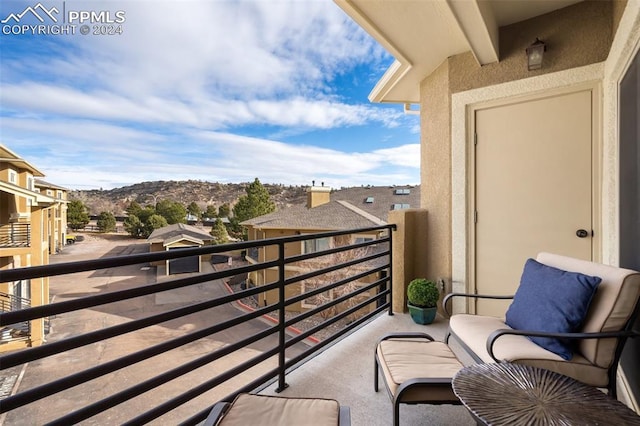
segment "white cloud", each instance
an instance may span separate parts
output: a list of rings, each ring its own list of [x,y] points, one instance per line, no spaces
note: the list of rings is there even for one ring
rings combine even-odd
[[[265,182],[298,184],[320,179],[335,187],[359,184],[415,183],[419,161],[418,144],[376,149],[393,145],[391,130],[365,152],[350,152],[349,147],[335,147],[330,140],[315,139],[305,145],[288,143],[310,131],[370,128],[398,129],[412,122],[399,108],[368,104],[366,98],[357,101],[344,94],[336,81],[348,74],[355,83],[366,79],[370,88],[390,57],[331,1],[92,1],[79,2],[67,1],[67,8],[94,10],[126,11],[123,36],[78,36],[20,41],[34,50],[3,53],[0,77],[0,140],[38,166],[52,182],[73,187],[114,187],[146,180],[191,179],[246,182],[257,176]],[[252,138],[232,133],[261,134],[256,128],[266,128],[269,134],[287,135],[287,143],[271,140],[265,136]],[[351,75],[355,66],[365,66],[376,72]]]

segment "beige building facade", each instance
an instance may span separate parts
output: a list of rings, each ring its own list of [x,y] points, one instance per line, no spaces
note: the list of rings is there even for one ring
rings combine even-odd
[[[0,269],[9,269],[49,264],[49,255],[62,248],[65,242],[67,189],[38,180],[45,175],[38,169],[5,146],[0,144]],[[0,283],[0,300],[3,310],[15,310],[49,303],[49,282],[46,278]],[[41,345],[45,340],[46,323],[42,318],[23,324],[4,325],[1,330],[0,351],[6,351],[24,347]]]

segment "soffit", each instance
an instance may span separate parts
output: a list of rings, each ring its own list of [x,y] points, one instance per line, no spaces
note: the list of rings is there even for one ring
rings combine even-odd
[[[499,55],[498,27],[529,19],[571,5],[582,0],[413,0],[396,1],[380,0],[334,0],[348,15],[394,56],[395,60],[368,96],[371,102],[419,103],[419,83],[436,69],[447,57],[471,51],[480,65],[498,61]]]

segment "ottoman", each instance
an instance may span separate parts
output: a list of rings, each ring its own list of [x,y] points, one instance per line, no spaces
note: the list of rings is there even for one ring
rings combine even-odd
[[[451,381],[453,376],[464,367],[446,343],[435,341],[431,336],[425,333],[396,333],[383,336],[376,346],[375,353],[374,390],[378,392],[379,374],[380,371],[393,404],[393,426],[399,425],[399,407],[400,403],[413,404],[462,404],[452,390]]]

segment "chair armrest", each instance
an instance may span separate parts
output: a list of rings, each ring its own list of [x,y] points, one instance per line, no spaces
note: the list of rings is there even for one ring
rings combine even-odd
[[[346,406],[340,406],[339,411],[339,426],[350,426],[351,424],[350,407]]]
[[[414,339],[417,338],[423,338],[429,341],[434,341],[435,339],[427,333],[417,332],[397,332],[393,333],[390,333],[383,336],[378,340],[376,347],[383,341],[386,340],[400,338]]]
[[[447,302],[455,297],[477,298],[492,299],[513,299],[514,295],[486,295],[478,294],[456,293],[448,293],[444,298],[442,304],[444,310],[447,316],[452,316],[447,307]]]
[[[491,333],[487,339],[486,346],[487,351],[491,358],[496,362],[501,362],[495,356],[493,352],[493,347],[496,340],[503,335],[515,335],[541,337],[547,337],[578,340],[583,339],[611,338],[628,337],[639,337],[640,333],[630,330],[625,330],[608,332],[588,333],[559,333],[538,331],[526,330],[502,329],[498,329]]]
[[[227,411],[231,404],[227,402],[219,402],[214,405],[205,421],[204,426],[212,426],[216,425],[219,420],[226,411]]]

